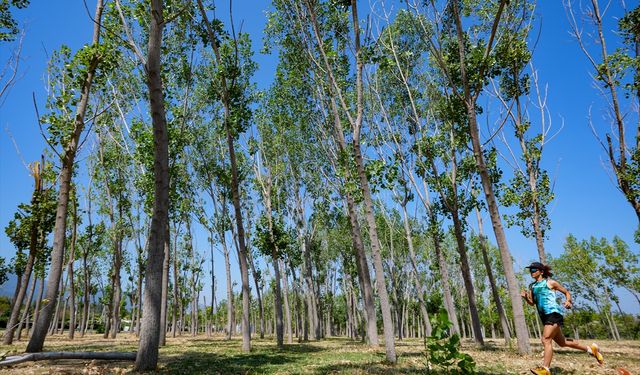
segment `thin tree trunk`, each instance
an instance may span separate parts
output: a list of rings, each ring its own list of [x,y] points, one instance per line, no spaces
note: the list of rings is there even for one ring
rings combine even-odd
[[[69,321],[69,339],[73,340],[74,339],[76,323],[75,306],[76,301],[75,294],[75,290],[74,269],[73,265],[75,261],[75,251],[77,239],[78,214],[77,209],[77,199],[74,194],[73,204],[72,202],[74,212],[73,215],[73,224],[68,267],[69,283],[69,294],[70,304],[69,315],[70,313]]]
[[[139,248],[138,253],[138,273],[136,279],[136,297],[135,320],[135,324],[136,325],[132,324],[136,337],[139,337],[140,333],[141,314],[142,306],[142,283],[143,275],[142,277],[143,269],[142,248]]]
[[[35,259],[35,251],[32,255],[31,250],[22,276],[18,278],[18,284],[16,287],[18,290],[17,295],[14,299],[10,317],[4,334],[3,343],[5,345],[12,345],[14,334],[18,324],[18,320],[27,290]],[[30,301],[29,297],[27,300]]]
[[[177,326],[176,328],[177,320],[178,306],[181,299],[179,293],[179,268],[180,270],[177,251],[178,247],[177,239],[179,230],[179,226],[176,226],[173,244],[173,298],[172,310],[171,327],[171,336],[175,338],[176,334]]]
[[[66,290],[66,280],[61,277],[60,282],[60,296],[56,302],[56,305],[54,317],[49,329],[50,334],[57,334],[58,332],[59,327],[58,323],[58,319],[60,315],[60,309],[62,305],[61,298],[65,296]]]
[[[84,337],[86,331],[87,323],[89,316],[90,294],[90,286],[89,273],[87,255],[88,250],[84,250],[82,259],[84,280],[83,281],[83,306],[82,315],[80,336]],[[89,234],[88,244],[91,244],[91,240],[92,236]],[[92,224],[89,224],[90,229]]]
[[[40,217],[34,214],[34,221],[31,225],[30,230],[29,249],[29,253],[25,267],[21,274],[17,275],[16,293],[12,302],[12,307],[9,320],[7,324],[3,339],[3,345],[12,345],[15,328],[21,307],[24,301],[24,297],[26,293],[27,286],[29,283],[35,262],[39,243],[38,239],[39,235]],[[31,172],[34,179],[34,190],[31,201],[32,206],[39,206],[41,200],[43,189],[42,176],[42,172],[45,166],[43,157],[42,163],[38,164],[37,162],[30,166]]]
[[[156,369],[161,333],[165,328],[161,318],[163,283],[163,265],[165,261],[165,248],[168,241],[166,234],[168,227],[169,190],[168,135],[165,113],[161,69],[161,54],[162,32],[164,22],[162,18],[163,10],[163,0],[151,0],[150,17],[150,24],[146,70],[154,137],[154,203],[148,241],[146,275],[141,334],[135,367],[135,371],[150,371]]]
[[[476,207],[476,214],[478,222],[478,234],[480,238],[480,244],[483,260],[489,281],[492,295],[499,317],[506,345],[511,345],[511,336],[506,315],[493,274],[493,270],[488,257],[487,250],[487,240],[483,231],[483,224],[480,212]]]
[[[274,269],[274,287],[275,285],[274,294],[274,310],[276,322],[275,329],[276,327],[276,340],[278,348],[283,346],[283,322],[282,299],[282,295],[280,283],[281,279],[281,275],[280,271],[279,262],[276,249],[272,249],[272,262]]]
[[[518,341],[518,349],[520,354],[528,354],[530,350],[530,345],[519,287],[513,268],[512,258],[507,243],[493,187],[493,183],[484,158],[477,121],[476,101],[477,97],[472,95],[470,85],[467,77],[464,46],[464,40],[461,17],[458,2],[453,2],[452,6],[454,13],[458,42],[461,79],[464,86],[464,99],[473,151],[476,163],[481,180],[496,239],[500,252],[505,275],[507,281],[514,319],[516,336]],[[500,18],[507,1],[502,0],[495,18],[494,31]],[[488,44],[488,48],[492,46],[493,39]]]
[[[34,279],[29,290],[29,294],[27,298],[24,310],[21,318],[18,324],[16,336],[18,341],[21,339],[22,327],[27,324],[27,321],[31,307],[36,285],[36,280]]]
[[[377,227],[373,210],[373,204],[367,175],[364,166],[364,162],[358,137],[354,137],[353,146],[360,186],[362,190],[365,209],[365,216],[368,226],[368,230],[378,292],[383,321],[383,329],[385,338],[386,360],[391,363],[396,363],[395,340],[394,330],[391,315],[391,311],[384,273],[384,268],[380,251]],[[352,0],[352,11],[354,14],[354,19],[357,19],[356,14],[355,0]]]
[[[249,256],[248,262],[253,276],[258,302],[260,325],[260,338],[263,339],[264,337],[265,327],[264,310],[261,289],[259,286],[259,277],[256,270],[253,257],[250,251],[248,254]]]
[[[444,255],[442,252],[439,236],[435,233],[432,234],[434,247],[438,263],[439,272],[441,277],[442,289],[445,304],[445,308],[447,311],[448,317],[452,324],[453,333],[461,334],[460,327],[458,324],[456,309],[453,300],[450,289],[450,285],[448,269]]]
[[[297,182],[295,191],[296,213],[296,222],[298,233],[298,239],[300,243],[303,258],[302,267],[302,276],[305,286],[305,298],[307,306],[307,318],[309,323],[313,328],[314,339],[318,340],[316,333],[318,330],[317,324],[318,320],[317,315],[317,299],[313,282],[311,256],[308,248],[307,239],[307,233],[305,223],[304,205],[300,193],[300,184]],[[305,328],[304,336],[304,340],[308,341],[308,328]]]
[[[242,283],[243,309],[243,322],[242,326],[243,340],[242,348],[243,352],[249,352],[251,348],[250,323],[250,300],[249,281],[247,259],[247,250],[245,244],[245,233],[242,218],[242,214],[240,200],[240,184],[233,136],[231,132],[231,104],[229,96],[229,88],[227,85],[227,81],[223,76],[222,81],[222,104],[224,108],[224,121],[231,167],[231,183],[232,197],[235,213],[235,217],[237,229],[239,253],[238,256]],[[215,32],[208,20],[202,1],[198,0],[198,5],[201,14],[207,26],[208,36],[215,54],[217,64],[221,64],[221,56],[219,51]]]
[[[215,275],[214,260],[214,231],[210,229],[210,246],[211,268],[211,315],[207,314],[209,321],[209,335],[213,334],[212,333],[214,316],[216,312],[215,303],[216,281]],[[205,306],[206,308],[206,301]]]
[[[430,337],[432,330],[432,328],[424,299],[424,288],[421,281],[417,266],[417,259],[415,253],[413,242],[413,238],[409,222],[406,206],[407,200],[406,195],[402,205],[403,215],[403,222],[408,245],[408,247],[412,268],[414,275],[415,284],[420,311],[426,334]]]
[[[19,298],[18,296],[23,288],[24,283],[23,282],[24,273],[17,273],[17,281],[13,299],[11,301],[11,313],[10,318],[7,324],[3,339],[3,345],[8,345],[12,344],[13,340],[13,332],[15,332],[16,326],[18,321],[19,311],[22,305],[24,298],[25,291],[23,291],[23,297]],[[19,304],[18,309],[12,322],[11,316],[14,314],[14,309],[16,308],[16,304]],[[11,338],[8,340],[9,330],[11,330]],[[19,303],[16,301],[21,300]]]
[[[280,260],[281,269],[283,270],[283,296],[285,311],[285,316],[287,332],[287,343],[292,345],[293,341],[293,335],[292,320],[289,301],[289,292],[287,275],[286,268],[284,262]]]
[[[61,311],[60,318],[59,332],[62,336],[64,334],[66,317],[67,306],[69,302],[69,297],[67,296],[64,303],[63,307]]]
[[[34,312],[33,321],[36,322],[39,318],[41,302],[43,297],[44,289],[44,276],[40,278],[40,283],[38,296],[35,302]]]
[[[357,213],[355,207],[355,203],[349,192],[345,192],[345,196],[347,203],[348,214],[351,226],[350,225],[353,246],[355,251],[356,267],[361,287],[367,328],[367,337],[369,341],[369,345],[373,348],[377,348],[379,345],[377,326],[377,316],[374,301],[372,286],[370,278],[370,273],[362,239],[361,229],[357,217]]]
[[[234,311],[234,299],[233,294],[231,277],[230,262],[229,251],[224,238],[224,233],[222,233],[222,242],[225,264],[226,277],[227,289],[227,330],[226,339],[230,340],[234,331],[235,322]]]
[[[458,252],[460,256],[460,265],[462,273],[462,276],[468,300],[474,339],[477,344],[484,345],[483,335],[482,335],[480,319],[475,299],[475,293],[469,264],[464,235],[462,229],[462,225],[458,213],[457,206],[453,210],[452,215],[454,226],[454,230]]]
[[[63,267],[67,218],[67,209],[76,153],[79,145],[80,137],[85,125],[84,117],[87,110],[92,82],[101,56],[96,51],[91,58],[82,84],[80,97],[76,111],[73,130],[68,144],[65,149],[61,162],[61,169],[59,177],[59,192],[53,238],[53,247],[51,255],[51,263],[45,298],[48,302],[43,308],[38,320],[35,324],[31,338],[25,352],[33,353],[42,351],[46,335],[53,313],[53,309],[58,299],[58,289]],[[98,46],[101,28],[100,24],[102,15],[103,5],[102,0],[98,0],[94,17],[94,25],[92,46]]]
[[[112,318],[111,331],[110,335],[112,339],[115,339],[120,327],[120,312],[121,296],[122,296],[120,275],[122,252],[122,240],[120,234],[118,236],[115,249],[114,258],[113,281],[113,293]]]
[[[104,323],[104,327],[103,338],[106,339],[109,337],[109,333],[111,330],[112,319],[113,307],[113,290],[111,287],[110,291],[107,304],[105,307],[104,315],[105,317],[103,321]]]
[[[171,260],[170,225],[169,219],[167,219],[164,230],[164,235],[163,237],[165,242],[163,246],[163,255],[162,273],[161,296],[160,326],[159,346],[166,346],[167,320],[168,298],[170,264]]]

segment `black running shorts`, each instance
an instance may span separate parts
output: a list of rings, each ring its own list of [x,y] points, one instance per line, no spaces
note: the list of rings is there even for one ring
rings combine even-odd
[[[559,313],[555,312],[554,313],[546,314],[542,314],[540,315],[543,325],[551,325],[558,324],[561,328],[563,325],[563,317],[564,316]]]

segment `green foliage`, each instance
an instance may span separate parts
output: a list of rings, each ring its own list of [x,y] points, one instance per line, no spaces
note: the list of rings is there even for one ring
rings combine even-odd
[[[273,217],[271,227],[270,229],[269,220],[266,215],[262,215],[256,225],[255,245],[264,256],[271,256],[274,254],[280,259],[286,254],[288,249],[295,244],[290,232],[286,230],[283,220],[278,217]]]
[[[77,127],[84,127],[84,122],[78,125],[76,115],[76,108],[86,88],[85,83],[89,73],[93,72],[93,86],[99,88],[105,84],[110,72],[117,68],[120,57],[119,51],[109,43],[96,45],[85,45],[74,54],[68,46],[63,45],[53,53],[48,65],[49,83],[47,106],[48,113],[40,117],[40,122],[46,125],[47,141],[51,147],[59,147],[64,151],[60,154],[65,157],[67,152],[71,152],[69,156],[73,159],[77,150],[68,148],[71,146],[78,147],[74,142],[78,142],[79,133]],[[91,118],[94,114],[90,105],[85,118]]]
[[[12,8],[23,9],[29,5],[30,0],[0,0],[0,42],[9,42],[14,40],[19,31],[17,23],[11,12]]]
[[[476,365],[472,357],[465,353],[460,352],[460,337],[456,334],[450,335],[450,330],[452,323],[448,320],[447,313],[444,309],[441,309],[431,322],[433,330],[431,336],[425,338],[425,348],[427,360],[427,374],[474,374]]]
[[[640,44],[640,6],[636,6],[634,9],[626,13],[625,16],[618,20],[618,31],[622,39],[622,45],[615,50],[609,57],[610,58],[598,65],[596,78],[607,88],[609,87],[609,76],[613,78],[612,86],[623,88],[626,98],[637,96],[638,89],[640,89],[640,56],[637,52],[638,45]]]
[[[24,269],[27,259],[26,251],[33,251],[37,258],[40,267],[44,268],[44,264],[49,256],[50,249],[47,245],[47,237],[54,227],[57,204],[56,190],[52,189],[45,189],[41,191],[35,191],[30,204],[23,203],[19,205],[14,217],[5,228],[5,233],[9,239],[16,248],[16,255],[12,263],[12,274],[21,275]]]
[[[537,175],[535,183],[536,189],[531,189],[529,182],[529,177],[518,171],[512,179],[507,183],[500,184],[501,190],[499,197],[501,203],[506,206],[515,206],[519,209],[514,215],[504,215],[507,226],[517,225],[525,237],[533,238],[535,235],[533,228],[532,222],[536,217],[544,237],[546,230],[550,228],[550,221],[546,208],[554,198],[551,188],[551,183],[548,175],[546,171],[539,168],[530,172]]]

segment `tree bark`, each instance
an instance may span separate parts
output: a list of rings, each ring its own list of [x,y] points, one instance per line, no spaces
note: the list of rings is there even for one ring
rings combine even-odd
[[[171,260],[170,225],[168,217],[165,224],[163,240],[164,238],[163,251],[162,275],[161,294],[160,327],[159,346],[166,346],[167,320],[168,298],[170,264]],[[166,125],[166,118],[165,123]]]
[[[352,242],[355,250],[356,266],[361,288],[366,320],[367,330],[367,337],[369,341],[369,345],[373,348],[377,348],[379,345],[377,326],[377,317],[374,300],[369,268],[362,240],[361,229],[357,218],[357,214],[354,200],[347,191],[345,194],[352,238]]]
[[[180,269],[177,250],[178,248],[177,240],[178,238],[178,233],[180,230],[180,226],[176,224],[175,228],[175,232],[173,244],[173,302],[172,307],[171,330],[171,336],[175,338],[176,337],[177,325],[178,324],[177,319],[178,310],[183,310],[178,307],[181,303],[181,297],[179,291],[179,269]],[[180,328],[182,331],[182,321],[180,321]]]
[[[111,317],[112,315],[112,320],[110,334],[111,339],[115,339],[120,327],[120,308],[122,291],[121,290],[121,285],[120,272],[122,260],[122,239],[119,233],[114,251],[113,281],[113,299]]]
[[[370,243],[375,271],[376,284],[379,298],[383,321],[383,329],[385,338],[386,360],[391,363],[396,363],[395,340],[394,327],[391,315],[391,311],[384,273],[384,268],[380,251],[377,231],[377,227],[373,210],[373,204],[367,176],[364,167],[364,163],[360,148],[360,144],[354,140],[353,145],[359,180],[363,194],[365,209],[365,216],[368,226]]]
[[[148,241],[146,276],[144,299],[144,306],[139,348],[136,357],[135,370],[140,371],[147,371],[154,370],[157,365],[160,334],[165,328],[162,324],[161,317],[163,281],[163,266],[165,255],[165,246],[168,241],[165,237],[168,226],[169,186],[168,135],[165,112],[161,71],[161,53],[162,33],[164,22],[162,18],[163,10],[163,0],[151,0],[150,15],[150,23],[146,69],[154,138],[154,186],[155,190],[153,210]]]
[[[452,215],[454,226],[454,230],[458,252],[460,256],[460,265],[462,273],[462,276],[469,305],[473,334],[475,342],[481,345],[484,345],[483,335],[481,329],[481,325],[475,298],[475,293],[469,264],[464,235],[457,208],[455,206],[452,211]]]
[[[264,339],[265,327],[264,309],[261,290],[259,286],[259,277],[256,270],[253,257],[250,252],[248,253],[249,257],[248,261],[253,276],[258,302],[260,325],[260,338]]]
[[[38,321],[38,317],[40,314],[40,303],[42,300],[42,296],[44,293],[44,276],[40,278],[40,290],[38,293],[38,298],[36,298],[36,305],[34,306],[33,319],[34,322]]]
[[[308,322],[312,327],[313,339],[317,340],[318,323],[317,310],[317,300],[313,280],[313,270],[311,261],[311,257],[308,246],[307,232],[305,222],[304,204],[300,196],[300,184],[296,183],[295,202],[296,223],[298,234],[298,238],[301,247],[303,260],[302,265],[302,276],[305,286],[305,302],[307,306],[307,316]],[[304,329],[304,341],[308,340],[308,328]]]
[[[71,302],[69,311],[70,315],[69,334],[69,339],[74,340],[76,322],[75,309],[75,293],[74,270],[73,266],[75,259],[75,251],[77,239],[77,229],[78,221],[77,204],[76,199],[74,199],[73,206],[74,213],[73,216],[73,223],[72,236],[70,246],[70,251],[68,267],[69,283],[69,292],[70,290],[69,298]]]
[[[412,269],[414,273],[415,284],[420,311],[426,334],[430,337],[432,330],[432,328],[424,299],[424,288],[421,281],[417,266],[417,262],[413,242],[413,238],[409,222],[406,206],[407,202],[405,197],[402,204],[403,216],[403,222],[408,245],[408,247]]]
[[[447,310],[448,318],[452,324],[453,333],[461,335],[460,327],[458,323],[456,310],[451,293],[448,269],[444,255],[442,252],[439,235],[433,233],[434,248],[438,262],[439,271],[441,278],[442,288],[445,305],[445,309]]]
[[[231,276],[230,261],[229,250],[227,246],[226,241],[224,238],[224,233],[221,234],[225,264],[226,275],[227,293],[227,328],[226,339],[230,340],[232,336],[234,331],[235,321],[235,316],[234,301]]]
[[[31,284],[31,287],[28,295],[23,313],[17,328],[17,340],[21,340],[22,326],[28,324],[27,321],[31,307],[32,301],[36,286],[36,281],[35,278]]]
[[[291,313],[290,309],[289,300],[289,292],[287,276],[286,268],[284,262],[281,260],[279,260],[283,275],[282,279],[283,283],[283,301],[285,309],[285,316],[287,336],[287,343],[292,345],[293,341],[293,334]]]
[[[480,215],[480,211],[476,208],[476,212],[478,223],[478,233],[480,240],[481,249],[483,260],[489,281],[492,295],[499,317],[506,345],[511,345],[511,336],[505,311],[501,301],[496,282],[493,274],[493,270],[488,257],[487,250],[487,241],[484,235],[482,219]]]

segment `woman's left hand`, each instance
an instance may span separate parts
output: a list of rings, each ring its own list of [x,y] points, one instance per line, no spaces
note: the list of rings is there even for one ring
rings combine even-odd
[[[572,305],[572,302],[568,300],[566,300],[563,305],[567,309],[571,309]]]

